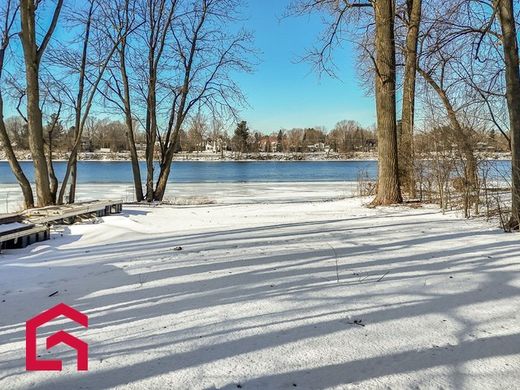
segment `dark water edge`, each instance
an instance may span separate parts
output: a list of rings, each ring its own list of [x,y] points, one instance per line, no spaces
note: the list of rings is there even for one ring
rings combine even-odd
[[[176,183],[209,183],[228,182],[232,183],[249,182],[285,182],[356,181],[361,175],[372,180],[377,178],[377,161],[371,161],[175,161],[172,166],[172,171],[169,181]],[[79,161],[78,166],[78,182],[83,184],[92,183],[108,184],[129,183],[133,182],[131,164],[127,161]],[[491,178],[509,177],[511,162],[506,160],[494,160],[485,162]],[[15,184],[16,181],[7,162],[0,160],[0,184]],[[31,161],[24,161],[20,163],[30,181],[34,181],[33,170],[33,165]],[[55,166],[57,176],[61,180],[65,172],[66,166],[66,161],[56,161]],[[142,179],[145,180],[145,163],[141,162]]]

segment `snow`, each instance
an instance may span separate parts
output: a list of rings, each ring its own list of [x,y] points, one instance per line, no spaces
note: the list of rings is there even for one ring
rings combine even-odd
[[[125,207],[124,215],[107,217],[99,224],[73,225],[54,235],[52,241],[0,254],[0,389],[35,388],[43,389],[102,388],[157,389],[206,389],[349,388],[372,389],[389,388],[516,389],[520,375],[520,242],[517,235],[505,233],[483,222],[462,220],[455,214],[441,214],[437,209],[396,207],[367,209],[359,198],[320,202],[298,202],[288,194],[277,204],[257,202],[195,206]],[[39,354],[64,360],[64,372],[25,372],[24,324],[27,319],[62,301],[89,315],[89,330],[62,319],[39,330]],[[89,372],[75,372],[74,352],[60,346],[45,352],[43,338],[63,327],[90,344]]]
[[[167,188],[166,199],[180,201],[196,201],[202,196],[212,202],[230,204],[243,203],[274,202],[313,201],[338,199],[356,194],[358,186],[357,182],[346,182],[276,182],[264,183],[260,182],[236,183],[170,183]],[[118,184],[78,183],[77,201],[83,201],[102,198],[113,199],[122,199],[126,202],[135,202],[132,183]],[[19,211],[22,205],[22,194],[18,185],[14,184],[1,184],[0,189],[0,213]]]

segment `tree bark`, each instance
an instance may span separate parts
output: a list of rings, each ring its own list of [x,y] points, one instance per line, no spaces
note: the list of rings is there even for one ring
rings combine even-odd
[[[377,123],[379,176],[376,196],[372,203],[374,205],[388,205],[402,202],[399,180],[396,111],[396,72],[394,26],[395,16],[395,5],[393,0],[375,0],[374,6],[376,29],[376,79],[375,83],[376,95]]]
[[[504,53],[506,86],[506,96],[509,115],[511,140],[512,164],[512,212],[509,227],[515,230],[519,228],[520,220],[520,82],[519,59],[517,35],[514,9],[512,0],[495,0],[494,2],[500,22],[502,33],[502,40]]]
[[[414,169],[414,147],[413,143],[415,104],[416,78],[418,38],[422,11],[422,0],[407,0],[408,16],[408,27],[405,50],[405,65],[403,87],[402,118],[402,124],[399,147],[399,157],[400,179],[404,189],[412,199],[416,197],[416,189]]]

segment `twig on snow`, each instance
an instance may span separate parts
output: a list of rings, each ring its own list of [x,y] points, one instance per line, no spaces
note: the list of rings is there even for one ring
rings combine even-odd
[[[378,282],[382,281],[384,277],[390,273],[390,271],[388,271],[380,277],[377,281]]]
[[[332,250],[334,254],[335,259],[335,263],[336,273],[337,283],[341,282],[340,281],[339,274],[339,269],[338,258],[337,253],[335,249],[331,244],[327,242],[327,244]]]

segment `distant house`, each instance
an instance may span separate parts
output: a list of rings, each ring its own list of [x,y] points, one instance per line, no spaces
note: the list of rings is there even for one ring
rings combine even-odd
[[[228,145],[225,139],[224,138],[219,136],[215,139],[209,138],[204,141],[203,151],[207,152],[216,153],[220,153],[226,150],[228,150]]]
[[[491,146],[486,142],[478,142],[476,146],[478,151],[483,152],[492,152],[496,151],[496,148],[492,146]]]
[[[307,150],[310,152],[324,152],[325,150],[325,143],[321,142],[318,143],[310,145],[307,146]]]
[[[365,145],[366,151],[369,151],[374,150],[377,145],[377,140],[375,139],[368,139],[365,141]]]
[[[213,141],[212,139],[208,139],[205,144],[205,150],[206,152],[210,152],[217,153],[217,142]]]

